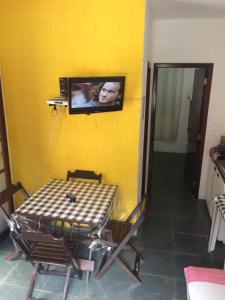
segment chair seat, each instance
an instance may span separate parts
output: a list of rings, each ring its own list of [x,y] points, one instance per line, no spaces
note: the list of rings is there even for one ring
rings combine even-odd
[[[187,284],[188,300],[225,300],[225,271],[216,269],[208,268],[191,267],[187,267],[185,270],[185,275]]]
[[[65,252],[65,250],[62,245],[58,244],[59,245],[37,242],[34,246],[28,258],[29,260],[42,262],[45,263],[63,265],[63,266],[71,264],[71,260]],[[76,243],[72,242],[68,245],[71,250],[72,253],[73,251]]]
[[[113,242],[118,243],[122,240],[124,236],[128,233],[131,227],[131,224],[126,222],[114,220],[109,220],[106,226],[106,229],[110,230],[112,234],[112,236]]]
[[[27,260],[36,261],[43,263],[51,264],[55,265],[68,266],[71,264],[71,259],[69,259],[65,252],[65,249],[60,245],[41,243],[36,243],[30,254]],[[91,273],[94,269],[94,261],[84,259],[76,258],[79,268],[82,271],[91,271]],[[70,249],[72,253],[73,252],[75,247],[76,247],[76,243],[74,241],[70,241],[69,240],[68,245]]]

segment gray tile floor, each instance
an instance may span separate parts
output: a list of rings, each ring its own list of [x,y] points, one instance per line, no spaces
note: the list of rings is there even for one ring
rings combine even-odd
[[[222,268],[225,255],[225,247],[218,243],[216,251],[209,255],[207,251],[207,246],[210,227],[210,221],[204,201],[197,201],[190,193],[185,182],[184,173],[184,157],[158,154],[156,158],[154,168],[153,192],[151,202],[150,210],[138,237],[134,242],[145,258],[145,262],[141,267],[141,273],[142,285],[134,285],[125,272],[116,264],[99,280],[95,280],[92,275],[87,285],[84,280],[71,279],[68,300],[106,299],[111,300],[123,300],[128,299],[145,300],[186,300],[186,293],[183,268],[190,265]],[[11,262],[6,262],[5,257],[14,247],[9,239],[0,244],[0,300],[25,300],[32,269],[32,266],[21,257]],[[36,299],[56,300],[61,299],[64,281],[62,277],[42,275],[38,279],[34,295]],[[129,253],[125,253],[125,257],[129,260]]]
[[[85,280],[71,279],[68,300],[76,300],[99,299],[97,300],[110,299],[172,299],[173,287],[173,282],[169,278],[161,276],[155,276],[155,274],[150,274],[146,268],[141,271],[142,285],[133,284],[129,278],[118,265],[115,264],[100,280],[95,280],[93,276],[90,279],[88,284],[86,284]],[[26,298],[29,282],[32,270],[30,263],[24,261],[22,257],[8,263],[5,258],[13,248],[10,240],[8,239],[0,245],[0,300],[25,300]],[[38,278],[34,293],[35,299],[55,300],[62,299],[62,293],[64,281],[62,277],[43,275]]]
[[[146,259],[145,263],[142,268],[146,273],[153,275],[159,278],[165,278],[170,280],[172,288],[172,298],[162,293],[160,299],[186,300],[186,290],[183,270],[187,265],[197,266],[223,268],[225,253],[225,248],[221,243],[217,243],[216,250],[210,254],[207,251],[211,223],[205,201],[195,199],[190,192],[185,175],[185,155],[173,154],[156,153],[154,157],[152,195],[150,210],[146,221],[136,244],[145,255]]]

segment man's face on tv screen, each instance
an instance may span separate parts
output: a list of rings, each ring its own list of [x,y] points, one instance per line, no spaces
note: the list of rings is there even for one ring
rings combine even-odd
[[[120,98],[120,83],[118,82],[106,82],[102,87],[99,94],[99,102],[103,104],[114,105],[116,100],[119,98]]]

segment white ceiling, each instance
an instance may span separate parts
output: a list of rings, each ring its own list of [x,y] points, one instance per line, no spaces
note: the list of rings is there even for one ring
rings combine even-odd
[[[225,0],[150,0],[150,5],[152,10],[153,18],[158,19],[170,19],[193,18],[225,18]]]

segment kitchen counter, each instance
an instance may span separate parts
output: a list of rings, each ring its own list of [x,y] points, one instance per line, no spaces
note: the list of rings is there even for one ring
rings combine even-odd
[[[211,159],[209,166],[207,174],[207,185],[206,198],[206,202],[211,219],[213,220],[214,213],[215,209],[215,202],[214,200],[216,196],[223,194],[225,194],[225,165],[217,161],[215,162]],[[223,221],[219,223],[218,222],[219,227],[218,231],[216,234],[216,239],[223,242],[225,245],[225,222]],[[208,248],[212,249],[212,240]]]

